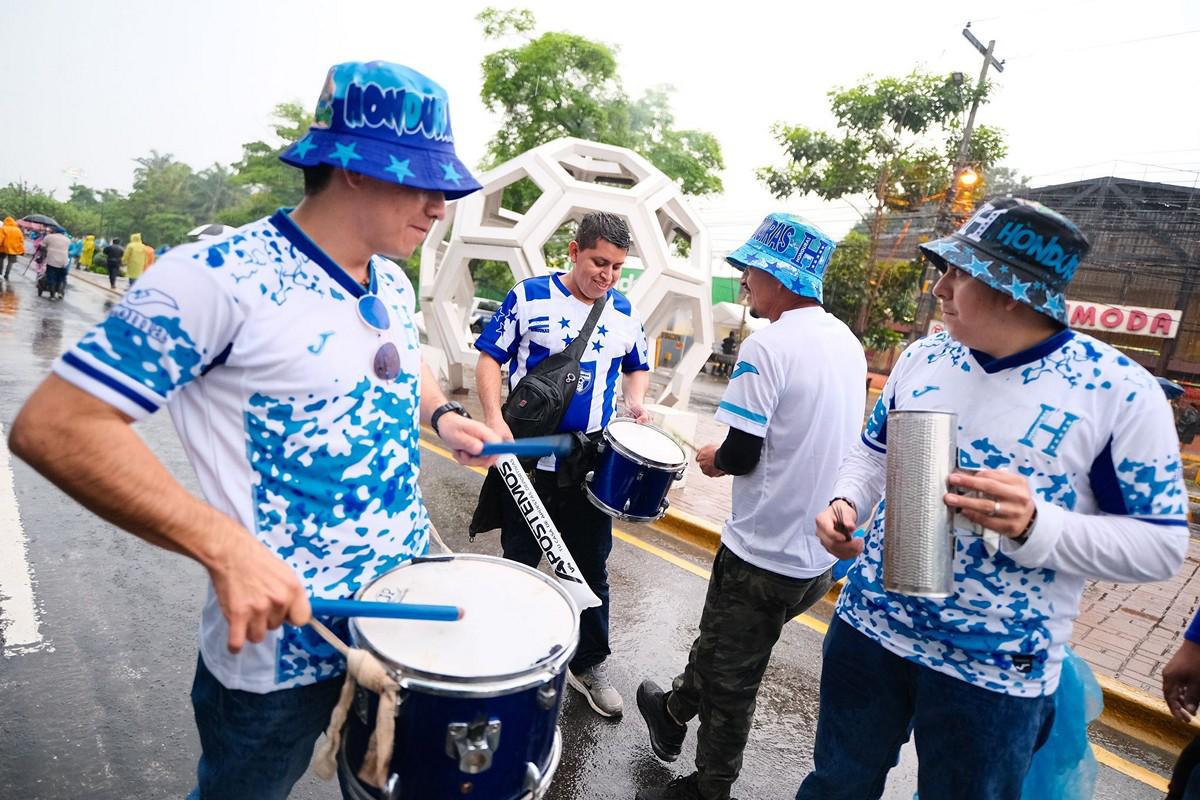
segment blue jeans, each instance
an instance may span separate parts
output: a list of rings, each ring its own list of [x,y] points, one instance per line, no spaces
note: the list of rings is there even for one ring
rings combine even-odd
[[[187,796],[189,800],[285,800],[293,787],[309,766],[315,742],[327,725],[332,711],[336,705],[343,681],[339,678],[301,687],[263,694],[227,689],[210,672],[199,657],[191,694],[202,750],[197,769],[198,786]]]
[[[825,639],[813,771],[803,781],[796,800],[867,800],[881,797],[888,771],[897,763],[900,749],[913,731],[918,758],[918,793],[921,800],[1018,800],[1033,754],[1049,734],[1054,711],[1053,697],[1019,698],[987,690],[898,657],[835,616]]]
[[[576,674],[604,661],[611,653],[609,642],[609,592],[607,560],[612,548],[612,520],[589,501],[581,486],[562,488],[557,487],[557,473],[535,469],[533,484],[586,583],[601,601],[601,605],[583,610],[580,615],[580,638],[578,648],[569,667]],[[503,523],[501,529],[502,552],[505,558],[536,568],[542,557],[542,551],[507,490],[503,489]]]

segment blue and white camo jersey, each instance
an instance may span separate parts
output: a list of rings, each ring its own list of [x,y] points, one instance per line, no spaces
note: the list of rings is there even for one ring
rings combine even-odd
[[[392,328],[381,336],[359,319],[355,301],[365,292],[281,211],[216,241],[171,249],[146,273],[106,318],[54,364],[56,374],[138,420],[166,405],[208,502],[243,525],[298,573],[311,596],[348,599],[375,577],[428,550],[428,521],[418,485],[420,356],[411,283],[394,263],[378,257],[372,258],[372,288],[391,310]],[[344,659],[306,628],[282,627],[235,656],[226,649],[228,627],[210,587],[201,622],[200,647],[206,665],[226,687],[260,693],[307,684],[339,675]],[[372,358],[386,337],[397,345],[403,370],[394,382],[380,381],[372,371]],[[345,637],[345,619],[326,621]]]
[[[556,273],[523,280],[509,292],[504,302],[476,341],[476,348],[509,367],[509,388],[515,387],[528,371],[550,355],[563,351],[581,331],[592,308],[573,296]],[[560,432],[580,431],[589,433],[601,430],[615,413],[618,377],[622,374],[649,369],[646,338],[642,324],[627,298],[615,289],[609,289],[607,301],[581,359],[580,381],[574,397],[559,427]],[[538,462],[539,469],[554,470],[555,458],[547,456]]]
[[[864,552],[851,568],[836,611],[846,622],[897,655],[987,689],[1025,698],[1053,694],[1086,578],[1130,582],[1167,579],[1181,565],[1187,544],[1186,496],[1172,414],[1156,379],[1118,350],[1087,335],[1064,330],[1036,346],[1000,360],[964,347],[945,332],[917,341],[904,352],[866,424],[860,442],[841,469],[833,495],[850,498],[863,515],[883,494],[889,413],[893,410],[949,410],[958,414],[959,463],[965,469],[1009,469],[1026,476],[1038,507],[1037,522],[1024,546],[1005,538],[994,554],[964,527],[957,530],[954,593],[947,599],[916,598],[883,590],[884,498],[867,527]]]

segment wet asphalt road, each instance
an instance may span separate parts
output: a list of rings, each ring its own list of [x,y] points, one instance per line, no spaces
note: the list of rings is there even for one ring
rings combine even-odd
[[[43,639],[39,650],[0,657],[0,798],[182,798],[192,787],[198,745],[187,697],[196,658],[195,630],[206,581],[202,570],[191,562],[149,546],[93,517],[22,463],[13,462],[14,481]],[[635,687],[646,676],[666,683],[684,663],[703,601],[705,581],[662,553],[706,571],[710,556],[647,529],[624,528],[611,556],[613,675],[630,711],[622,721],[602,720],[571,693],[563,711],[564,758],[549,796],[552,800],[631,799],[638,788],[662,783],[691,769],[695,738],[690,736],[679,762],[665,766],[650,753],[634,701]],[[790,798],[809,768],[816,717],[821,635],[811,627],[793,622],[777,645],[762,691],[737,797]],[[6,432],[18,408],[61,351],[104,314],[111,295],[75,281],[63,302],[37,298],[31,277],[20,278],[0,287],[0,423]],[[452,549],[498,554],[498,535],[484,535],[471,545],[464,534],[481,477],[427,448],[423,452],[422,485],[434,523]],[[196,483],[165,413],[137,425],[137,430],[179,479],[194,490]],[[1158,791],[1102,766],[1096,798],[1160,798]],[[915,787],[915,761],[907,751],[893,774],[886,797],[908,800]],[[310,773],[297,785],[293,798],[333,800],[339,792]],[[3,641],[7,598],[0,595],[0,645]],[[1135,750],[1127,748],[1121,754],[1147,764]],[[816,609],[813,615],[827,619],[828,609]]]

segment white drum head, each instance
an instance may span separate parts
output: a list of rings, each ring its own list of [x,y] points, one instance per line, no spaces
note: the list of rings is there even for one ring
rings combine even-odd
[[[686,455],[681,447],[667,434],[654,426],[639,424],[634,420],[619,419],[611,422],[607,427],[608,435],[624,449],[636,454],[649,461],[667,465],[681,465],[687,462]]]
[[[384,575],[366,588],[359,599],[371,601],[458,605],[464,610],[464,618],[456,622],[444,622],[359,618],[354,621],[359,636],[371,650],[406,670],[450,678],[483,679],[516,675],[528,670],[574,644],[577,621],[575,609],[548,577],[502,559],[485,556],[469,556],[409,564]]]

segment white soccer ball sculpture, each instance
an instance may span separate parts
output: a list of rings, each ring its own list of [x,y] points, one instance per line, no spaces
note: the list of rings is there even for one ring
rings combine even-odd
[[[479,353],[470,346],[469,320],[476,290],[468,266],[475,259],[507,262],[515,281],[549,273],[543,247],[565,222],[578,220],[591,210],[616,213],[628,220],[633,240],[629,253],[645,270],[627,295],[644,321],[652,361],[657,337],[681,312],[691,312],[694,340],[674,367],[674,375],[655,403],[686,408],[694,379],[711,354],[714,336],[711,309],[711,258],[708,232],[686,202],[678,185],[644,158],[629,149],[572,138],[564,138],[534,148],[478,177],[483,189],[449,205],[444,219],[434,225],[421,251],[419,291],[429,345],[425,357],[437,375],[454,389],[464,386],[463,367],[475,365]],[[539,187],[542,194],[524,215],[502,207],[504,188],[526,177]],[[691,240],[686,260],[672,253],[670,244],[677,235]]]

